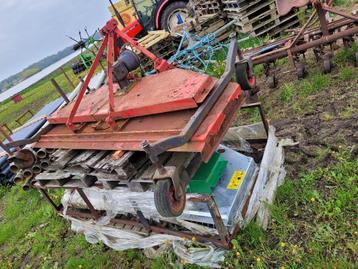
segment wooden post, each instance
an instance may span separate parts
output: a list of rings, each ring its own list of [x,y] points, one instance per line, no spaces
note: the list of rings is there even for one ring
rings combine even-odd
[[[71,80],[68,76],[65,71],[61,66],[60,69],[63,73],[68,82],[72,88],[75,88],[75,86]]]
[[[55,78],[54,80],[52,77],[51,82],[54,86],[55,88],[63,98],[64,99],[66,103],[69,103],[70,101],[67,96],[66,94],[58,84],[55,80]]]

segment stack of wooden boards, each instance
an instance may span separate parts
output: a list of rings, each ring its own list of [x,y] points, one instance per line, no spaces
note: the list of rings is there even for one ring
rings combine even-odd
[[[290,11],[287,15],[281,16],[278,13],[276,7],[276,2],[273,0],[256,0],[252,1],[246,0],[191,0],[189,6],[194,12],[194,17],[197,17],[217,15],[224,17],[230,20],[236,20],[235,24],[237,32],[246,34],[248,33],[254,36],[262,36],[267,35],[274,36],[290,28],[299,26],[299,19],[295,10]]]

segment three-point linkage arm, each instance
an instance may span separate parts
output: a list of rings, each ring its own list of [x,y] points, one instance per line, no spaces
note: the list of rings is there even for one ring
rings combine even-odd
[[[104,38],[104,39],[92,64],[84,82],[80,90],[66,123],[66,126],[73,131],[76,131],[73,121],[84,95],[91,79],[97,67],[106,47],[107,47],[107,73],[108,83],[109,105],[109,113],[106,122],[113,128],[115,128],[113,119],[110,114],[115,111],[113,88],[113,79],[112,70],[113,64],[118,58],[120,53],[120,49],[117,44],[118,39],[122,40],[123,43],[128,43],[137,50],[154,62],[154,68],[159,72],[167,70],[173,67],[166,60],[156,57],[153,53],[142,47],[125,32],[125,29],[119,30],[117,26],[118,22],[114,19],[110,19],[100,31]]]

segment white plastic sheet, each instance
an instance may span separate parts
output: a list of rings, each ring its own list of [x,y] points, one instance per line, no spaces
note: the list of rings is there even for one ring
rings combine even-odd
[[[163,254],[170,249],[173,249],[174,253],[182,260],[188,263],[193,263],[205,266],[215,267],[219,267],[219,262],[224,260],[225,250],[221,249],[210,244],[205,245],[197,243],[193,247],[192,244],[188,244],[188,240],[175,236],[164,234],[154,234],[149,236],[132,231],[117,228],[106,225],[102,225],[93,221],[83,221],[67,216],[64,217],[70,221],[71,221],[71,229],[76,232],[84,234],[87,241],[92,244],[102,242],[111,248],[120,251],[130,249],[144,249],[144,253],[151,258]],[[159,248],[155,249],[152,248],[159,245]]]

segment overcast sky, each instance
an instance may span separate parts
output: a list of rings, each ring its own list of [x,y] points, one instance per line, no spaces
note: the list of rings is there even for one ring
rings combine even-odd
[[[108,0],[0,0],[0,81],[9,76],[21,70],[29,65],[66,47],[74,43],[65,36],[68,35],[78,38],[78,30],[82,30],[84,35],[84,28],[86,25],[90,33],[103,25],[110,18],[110,14],[107,8],[108,4]]]

